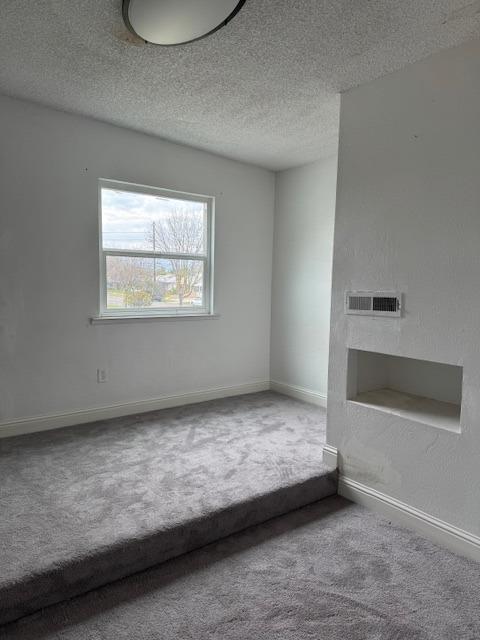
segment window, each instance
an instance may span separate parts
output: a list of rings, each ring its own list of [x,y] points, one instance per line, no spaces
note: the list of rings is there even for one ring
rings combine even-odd
[[[212,313],[212,250],[213,198],[182,193],[106,180],[100,180],[100,237],[101,267],[100,316],[155,316],[206,315]]]

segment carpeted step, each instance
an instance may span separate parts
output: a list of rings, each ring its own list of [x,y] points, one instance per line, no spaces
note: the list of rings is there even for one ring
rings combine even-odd
[[[0,624],[139,571],[335,493],[336,473],[321,464],[325,433],[325,411],[271,392],[266,392],[42,433],[0,440],[0,474],[2,517],[0,524],[1,573],[0,578]]]
[[[0,628],[0,640],[320,640],[478,640],[480,636],[480,564],[455,555],[359,506],[335,496],[259,525],[161,565],[42,611]]]

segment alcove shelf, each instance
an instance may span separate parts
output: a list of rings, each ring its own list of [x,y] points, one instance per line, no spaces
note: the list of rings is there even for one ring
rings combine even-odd
[[[349,349],[348,358],[348,373],[347,400],[350,404],[402,417],[409,420],[455,432],[460,432],[460,424],[463,370],[460,366],[355,349]]]

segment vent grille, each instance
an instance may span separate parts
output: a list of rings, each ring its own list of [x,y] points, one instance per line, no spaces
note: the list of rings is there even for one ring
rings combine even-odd
[[[401,294],[396,292],[347,292],[345,303],[345,312],[348,314],[399,317],[401,314]]]
[[[396,297],[373,297],[373,311],[397,312],[397,307],[398,301]]]
[[[372,298],[367,296],[357,296],[351,295],[348,300],[349,310],[354,311],[366,311],[372,309]]]

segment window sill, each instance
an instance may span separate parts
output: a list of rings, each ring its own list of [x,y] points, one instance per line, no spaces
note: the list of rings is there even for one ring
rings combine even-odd
[[[190,314],[164,315],[114,315],[110,316],[106,315],[102,316],[98,316],[90,318],[90,322],[92,325],[99,324],[124,323],[130,323],[140,321],[152,322],[153,321],[166,321],[189,320],[212,319],[218,319],[220,314],[210,313],[200,313],[196,314],[192,313]]]

